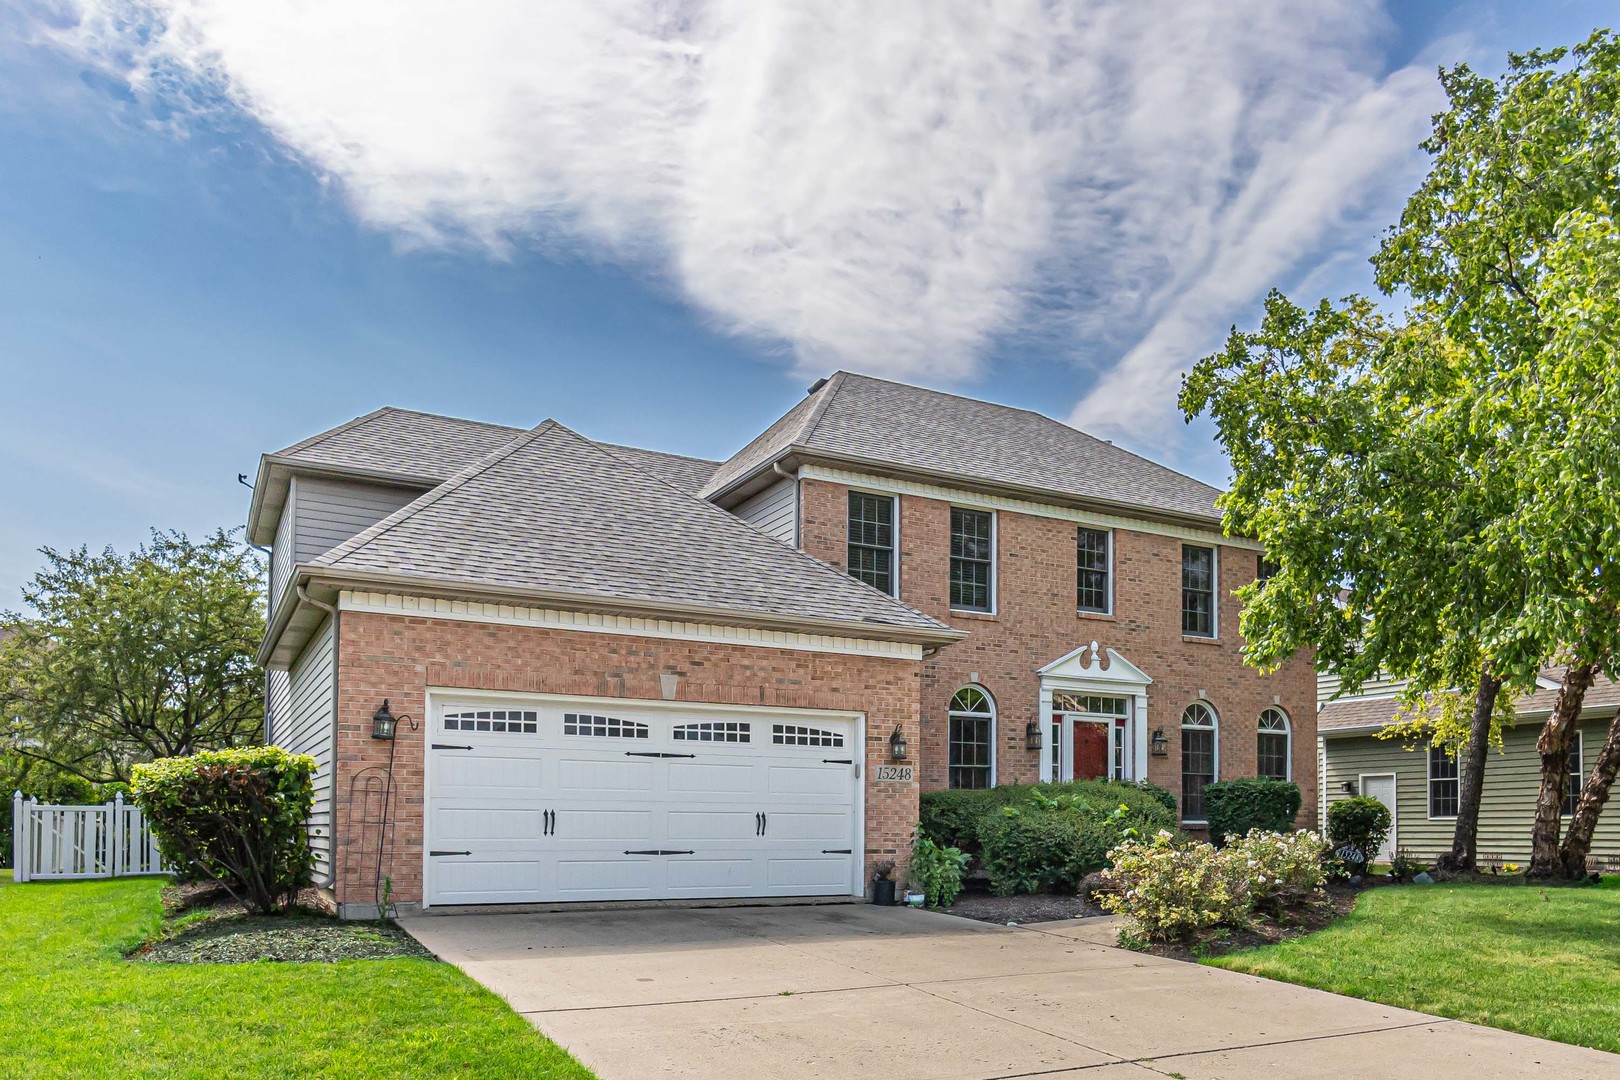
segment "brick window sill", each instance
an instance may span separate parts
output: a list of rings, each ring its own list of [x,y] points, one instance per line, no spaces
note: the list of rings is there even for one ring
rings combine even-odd
[[[1181,636],[1184,643],[1208,645],[1213,645],[1217,646],[1221,644],[1221,640],[1217,637],[1208,637],[1196,635],[1185,635]]]
[[[999,619],[998,613],[949,609],[949,618],[954,619],[994,621]]]
[[[1093,620],[1111,622],[1117,621],[1116,617],[1113,613],[1103,612],[1097,612],[1082,610],[1077,610],[1076,614],[1078,619]]]

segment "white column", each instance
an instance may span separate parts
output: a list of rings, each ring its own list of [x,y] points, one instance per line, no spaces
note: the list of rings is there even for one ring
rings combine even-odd
[[[1051,737],[1052,689],[1043,678],[1040,687],[1037,722],[1041,737],[1041,746],[1039,760],[1039,780],[1044,783],[1053,777],[1053,756],[1057,748],[1053,744]]]
[[[28,880],[25,852],[26,846],[24,839],[27,831],[26,806],[22,793],[18,789],[13,796],[13,883],[22,883]]]
[[[1148,767],[1150,732],[1148,724],[1148,699],[1145,690],[1134,694],[1133,725],[1135,735],[1133,756],[1134,760],[1135,779],[1144,780],[1148,779]]]
[[[111,846],[112,862],[110,876],[115,877],[121,876],[126,872],[124,859],[126,851],[125,818],[122,791],[117,791],[111,805],[112,811],[112,839]]]

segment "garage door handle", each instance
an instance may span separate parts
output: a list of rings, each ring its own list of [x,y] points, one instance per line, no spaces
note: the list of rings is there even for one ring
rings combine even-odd
[[[470,851],[431,850],[429,854],[434,857],[447,856],[467,856],[473,853]]]
[[[437,750],[441,749],[450,750],[471,750],[475,748],[470,745],[436,744],[431,744],[431,748]]]
[[[762,813],[756,812],[756,837],[762,835],[764,827],[764,816]]]
[[[555,827],[555,822],[554,811],[548,810],[543,812],[543,835],[553,835]]]
[[[666,759],[669,758],[695,758],[696,754],[686,753],[656,752],[635,752],[625,752],[626,756],[637,756]]]
[[[645,849],[647,850],[625,850],[623,854],[630,855],[688,855],[695,854],[695,851],[691,850]]]

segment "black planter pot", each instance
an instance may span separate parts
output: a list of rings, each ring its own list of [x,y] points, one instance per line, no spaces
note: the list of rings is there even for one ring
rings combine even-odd
[[[871,904],[891,906],[895,903],[896,888],[894,880],[875,880],[872,884]]]

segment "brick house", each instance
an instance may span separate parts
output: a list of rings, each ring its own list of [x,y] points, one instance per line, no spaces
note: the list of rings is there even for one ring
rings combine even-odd
[[[921,790],[1088,777],[1152,780],[1180,794],[1184,822],[1200,825],[1202,786],[1213,778],[1267,774],[1293,778],[1314,803],[1315,676],[1305,659],[1265,676],[1243,667],[1233,592],[1262,569],[1256,544],[1220,535],[1214,489],[1035,413],[839,372],[725,463],[592,442],[549,420],[530,431],[383,408],[262,459],[248,520],[251,540],[271,547],[270,623],[260,660],[268,667],[268,738],[320,761],[314,835],[321,880],[346,911],[368,911],[386,878],[401,905],[863,894],[874,861],[905,858]]]

